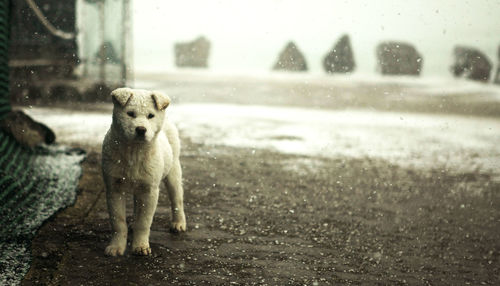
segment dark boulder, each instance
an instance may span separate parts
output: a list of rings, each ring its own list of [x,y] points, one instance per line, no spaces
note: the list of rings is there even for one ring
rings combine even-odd
[[[454,64],[451,68],[452,72],[455,77],[462,77],[473,80],[486,82],[489,80],[490,74],[492,68],[492,64],[485,54],[478,50],[474,48],[465,47],[461,46],[457,46],[454,50]]]
[[[56,101],[63,102],[78,102],[83,100],[84,99],[82,93],[74,86],[67,85],[63,84],[57,84],[59,85],[55,85],[50,88],[50,96],[49,100],[51,101],[58,102]]]
[[[0,129],[14,137],[18,142],[25,146],[32,148],[42,143],[51,144],[55,141],[56,137],[54,132],[44,124],[36,121],[22,111],[20,110],[12,110],[0,122]]]
[[[121,60],[113,45],[111,41],[107,41],[103,43],[102,43],[99,48],[95,55],[96,62],[100,63],[103,62],[113,64],[120,64]]]
[[[423,61],[422,57],[415,48],[410,44],[398,42],[383,42],[377,46],[376,52],[378,61],[378,70],[384,75],[419,75],[421,72]]]
[[[348,35],[343,35],[335,45],[326,55],[323,61],[323,67],[327,73],[348,73],[353,71],[355,67],[355,63],[352,49],[349,37]]]
[[[208,65],[208,59],[211,45],[209,41],[204,37],[199,37],[191,42],[183,43],[179,43],[175,44],[175,62],[177,67],[185,67],[206,68]]]
[[[112,91],[113,90],[119,86],[112,86],[102,83],[96,83],[84,90],[82,97],[83,101],[90,102],[98,102],[100,103],[111,102],[111,97],[110,95]]]
[[[298,71],[307,71],[308,67],[305,58],[302,53],[293,42],[289,42],[283,51],[280,53],[277,61],[273,68],[275,70]]]

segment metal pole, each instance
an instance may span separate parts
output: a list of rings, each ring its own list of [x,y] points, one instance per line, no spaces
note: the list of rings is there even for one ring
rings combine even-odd
[[[129,20],[128,9],[129,1],[127,0],[123,0],[122,5],[122,24],[123,22],[121,33],[122,34],[121,39],[121,86],[125,86],[127,82],[127,62],[126,64],[127,56],[127,43],[128,39],[127,37],[127,33],[129,29]]]
[[[105,70],[106,64],[104,45],[105,39],[105,0],[103,0],[98,3],[99,13],[100,30],[99,33],[100,37],[99,56],[100,68],[99,72],[100,76],[99,75],[100,82],[104,84],[106,80]]]
[[[89,32],[83,30],[84,23],[85,19],[89,16],[87,14],[89,9],[86,3],[82,0],[78,1],[78,5],[80,12],[77,19],[78,23],[78,33],[84,38],[80,42],[81,63],[79,64],[83,64],[83,77],[88,80],[89,74],[89,66],[91,62],[91,54],[89,46]]]

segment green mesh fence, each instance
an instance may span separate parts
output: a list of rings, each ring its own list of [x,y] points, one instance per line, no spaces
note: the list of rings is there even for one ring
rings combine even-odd
[[[0,119],[2,119],[11,109],[9,97],[9,76],[8,59],[9,19],[9,0],[0,0]]]
[[[68,206],[73,203],[76,197],[76,188],[81,172],[80,162],[85,158],[84,151],[58,146],[49,146],[33,148],[24,147],[11,136],[0,130],[0,285],[18,285],[28,270],[31,259],[31,242],[38,228],[51,216],[60,209]],[[8,46],[9,32],[9,0],[0,0],[0,121],[11,110],[9,90]]]
[[[0,226],[0,285],[15,285],[19,283],[27,272],[31,258],[30,248],[32,239],[43,222],[60,209],[73,204],[76,197],[76,188],[81,172],[80,164],[85,155],[83,151],[59,146],[42,147],[31,149],[21,146],[15,139],[4,133],[0,133]]]

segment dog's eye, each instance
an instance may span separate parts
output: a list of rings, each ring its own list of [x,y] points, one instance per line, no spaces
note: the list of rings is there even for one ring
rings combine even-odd
[[[135,112],[131,111],[128,111],[127,114],[128,115],[131,117],[135,118],[136,117]]]
[[[150,113],[149,115],[148,113],[148,119],[150,119],[154,117],[155,115]]]

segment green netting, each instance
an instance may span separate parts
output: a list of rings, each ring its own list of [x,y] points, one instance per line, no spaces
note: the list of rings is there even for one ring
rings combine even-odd
[[[0,121],[11,109],[9,98],[9,84],[8,80],[9,76],[8,61],[8,49],[9,27],[9,0],[0,0]]]
[[[60,209],[72,204],[75,199],[78,180],[81,174],[80,164],[84,157],[84,151],[59,146],[39,147],[33,149],[25,147],[10,136],[0,129],[0,285],[17,285],[28,271],[31,258],[30,248],[32,238],[42,223]],[[0,121],[11,109],[9,90],[8,46],[9,32],[9,0],[0,0]]]
[[[0,226],[0,285],[17,285],[28,271],[31,258],[30,250],[31,240],[42,223],[60,209],[71,205],[75,199],[78,180],[81,174],[80,164],[84,157],[84,151],[77,149],[70,149],[61,146],[39,147],[32,149],[24,147],[9,135],[0,131]]]
[[[25,236],[34,233],[43,220],[53,214],[54,210],[72,203],[75,197],[75,190],[81,170],[79,163],[84,157],[84,151],[77,149],[70,149],[61,146],[39,147],[32,149],[22,146],[10,136],[0,132],[0,226],[0,239],[4,240],[17,236]]]

